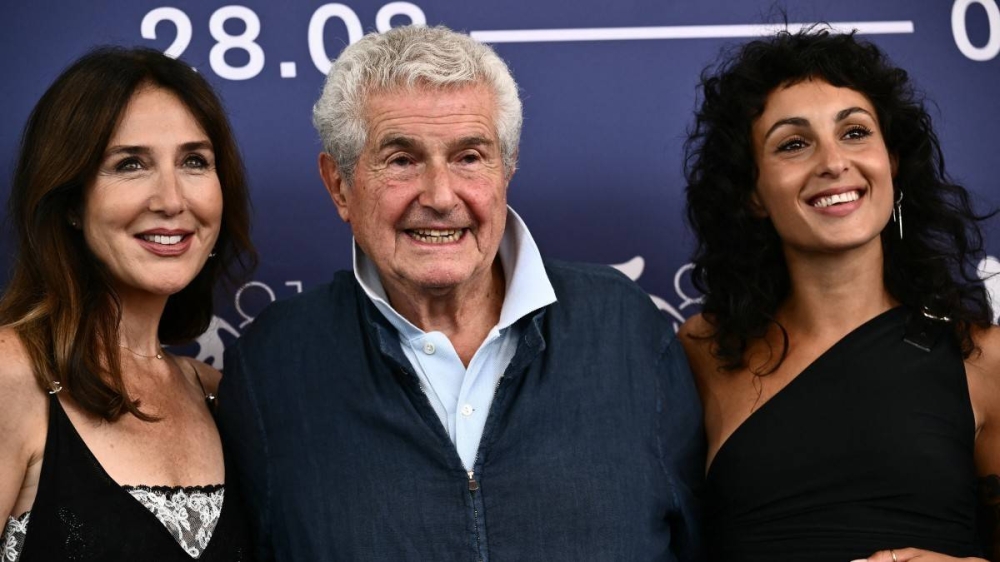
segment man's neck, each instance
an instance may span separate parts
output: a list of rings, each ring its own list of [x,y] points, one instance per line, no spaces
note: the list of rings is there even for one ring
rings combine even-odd
[[[439,331],[448,337],[463,363],[466,367],[493,327],[498,323],[504,301],[506,286],[504,273],[498,257],[489,271],[480,282],[468,284],[437,292],[414,294],[396,289],[386,282],[384,288],[391,305],[400,315],[425,332]]]

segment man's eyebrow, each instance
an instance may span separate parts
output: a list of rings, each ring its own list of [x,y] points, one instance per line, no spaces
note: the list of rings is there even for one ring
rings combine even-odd
[[[470,136],[462,137],[453,142],[451,146],[459,147],[478,146],[491,147],[495,145],[495,141],[487,137],[476,135],[472,135]]]
[[[417,142],[413,139],[409,137],[401,135],[390,135],[383,138],[378,144],[377,151],[380,152],[388,148],[400,148],[406,150],[412,150],[417,146]]]

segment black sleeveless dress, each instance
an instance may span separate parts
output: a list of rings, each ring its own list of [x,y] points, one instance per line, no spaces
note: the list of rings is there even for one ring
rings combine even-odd
[[[949,330],[944,329],[926,351],[904,340],[911,311],[902,307],[883,313],[844,337],[746,420],[720,448],[707,475],[706,508],[710,561],[817,561],[846,562],[868,556],[878,550],[917,547],[955,556],[982,556],[976,538],[976,477],[973,458],[975,426],[962,356]]]
[[[67,417],[56,396],[52,394],[44,456],[36,498],[32,507],[24,543],[19,562],[104,561],[190,562],[195,559],[188,555],[157,517],[110,478],[87,447]],[[251,559],[252,545],[247,529],[246,516],[227,469],[226,493],[219,518],[208,545],[197,560],[201,562],[243,562]]]

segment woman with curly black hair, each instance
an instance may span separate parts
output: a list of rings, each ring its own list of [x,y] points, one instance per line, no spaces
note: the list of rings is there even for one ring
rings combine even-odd
[[[1000,485],[1000,329],[992,325],[988,298],[973,265],[983,252],[979,221],[966,190],[948,179],[930,118],[904,70],[894,67],[878,48],[854,37],[813,29],[751,41],[702,76],[702,101],[686,148],[688,218],[698,237],[694,281],[704,295],[703,312],[685,323],[681,334],[702,395],[709,444],[706,503],[712,560],[808,560],[901,562],[919,557],[923,561],[984,555],[981,523],[994,532]]]

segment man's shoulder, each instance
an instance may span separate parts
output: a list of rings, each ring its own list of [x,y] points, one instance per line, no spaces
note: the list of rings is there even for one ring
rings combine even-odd
[[[650,298],[638,285],[624,274],[611,266],[589,263],[544,259],[546,272],[558,298],[582,292],[589,295],[599,289],[606,296],[644,297],[647,302]]]
[[[600,330],[602,337],[637,350],[646,349],[656,357],[662,358],[673,349],[676,338],[671,320],[665,313],[657,308],[652,299],[639,285],[617,269],[606,265],[545,260],[546,270],[558,301],[549,309],[548,316],[553,329],[573,333],[581,333],[591,330]],[[683,353],[678,347],[677,353]]]
[[[604,265],[545,260],[546,270],[558,300],[550,312],[555,315],[564,316],[572,323],[599,319],[602,325],[618,324],[627,329],[649,330],[654,328],[665,330],[669,323],[665,314],[656,307],[648,293],[624,274],[613,267]]]
[[[297,295],[271,303],[256,317],[251,325],[241,338],[239,342],[261,339],[268,339],[274,336],[286,338],[291,334],[301,334],[314,324],[328,324],[332,318],[341,318],[348,310],[355,310],[359,291],[352,271],[338,271],[332,280],[307,290]]]

